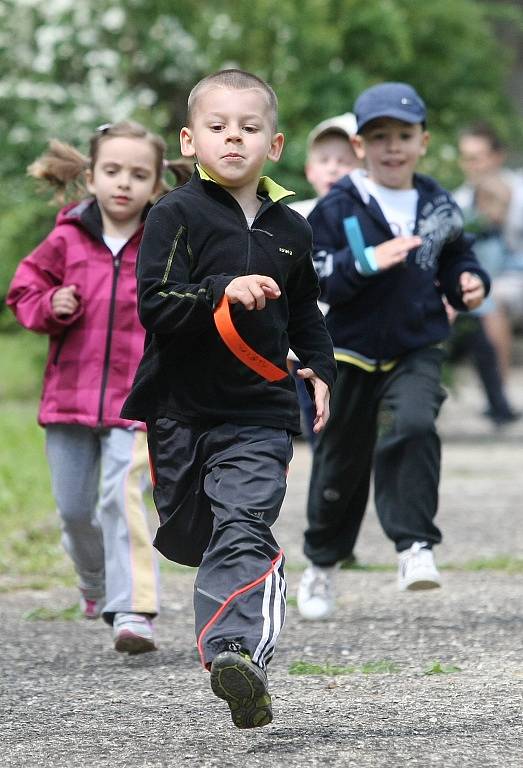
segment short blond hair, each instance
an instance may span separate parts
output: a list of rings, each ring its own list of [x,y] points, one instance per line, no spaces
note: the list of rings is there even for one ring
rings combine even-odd
[[[278,121],[278,101],[274,90],[262,79],[255,75],[239,69],[225,69],[207,76],[198,82],[191,91],[188,98],[187,115],[187,125],[191,126],[196,103],[203,91],[213,87],[220,87],[235,90],[239,90],[256,89],[262,92],[266,98],[269,109],[271,113],[273,132],[276,132]]]

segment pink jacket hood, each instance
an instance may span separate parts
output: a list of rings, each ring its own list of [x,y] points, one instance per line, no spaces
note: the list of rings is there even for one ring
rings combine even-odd
[[[32,331],[49,335],[49,352],[45,371],[39,417],[39,424],[76,424],[92,427],[129,427],[136,423],[120,418],[121,407],[131,387],[136,369],[142,355],[145,333],[138,319],[137,308],[135,266],[143,225],[134,234],[115,257],[103,241],[101,215],[94,198],[66,206],[58,214],[55,227],[44,241],[19,264],[9,289],[7,303],[21,324]],[[74,315],[59,318],[53,314],[51,303],[53,294],[63,285],[75,285],[80,304]]]

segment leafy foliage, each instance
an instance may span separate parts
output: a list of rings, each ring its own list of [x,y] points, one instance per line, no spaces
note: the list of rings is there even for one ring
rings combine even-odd
[[[286,0],[224,0],[220,3],[158,0],[131,0],[124,5],[98,0],[46,0],[5,0],[0,6],[0,129],[5,142],[0,167],[2,177],[8,180],[0,193],[0,245],[3,256],[0,276],[1,295],[19,258],[29,251],[52,225],[53,212],[34,195],[34,187],[24,180],[25,169],[53,135],[84,148],[95,125],[128,117],[138,119],[167,137],[173,157],[178,154],[178,131],[184,121],[186,98],[191,87],[202,75],[227,66],[239,66],[257,73],[273,84],[279,96],[282,128],[287,136],[287,146],[277,174],[280,181],[303,196],[311,194],[302,173],[307,132],[323,118],[349,110],[359,90],[377,81],[395,79],[411,81],[427,101],[433,143],[423,169],[446,183],[457,182],[454,142],[457,127],[473,119],[490,118],[508,141],[522,138],[523,132],[502,88],[510,56],[494,35],[494,22],[521,28],[523,13],[518,5],[474,0],[440,0],[436,3],[421,3],[416,0]]]

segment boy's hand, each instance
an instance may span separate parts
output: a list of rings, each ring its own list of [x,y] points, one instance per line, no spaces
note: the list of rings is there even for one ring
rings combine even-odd
[[[248,310],[256,309],[260,310],[264,308],[266,304],[266,299],[276,299],[280,297],[281,292],[277,284],[271,277],[259,275],[248,275],[235,278],[228,284],[225,290],[225,295],[231,304],[240,303]]]
[[[310,368],[297,369],[297,375],[302,379],[309,379],[314,387],[314,398],[316,414],[314,421],[313,430],[317,435],[325,426],[329,417],[329,409],[330,393],[327,384],[315,374],[315,372]]]
[[[382,243],[374,248],[374,256],[377,264],[380,270],[386,270],[406,260],[408,253],[411,249],[419,247],[422,243],[421,237],[417,236],[400,236],[388,241]]]
[[[460,275],[459,284],[462,296],[462,300],[468,309],[475,309],[481,304],[485,296],[485,288],[482,280],[476,275],[470,272],[464,272]]]
[[[64,316],[70,316],[76,311],[79,305],[79,299],[76,297],[77,285],[62,286],[53,294],[51,302],[52,310],[57,317]]]
[[[442,300],[446,313],[449,324],[453,325],[458,315],[458,310],[451,306],[446,297],[442,295]]]

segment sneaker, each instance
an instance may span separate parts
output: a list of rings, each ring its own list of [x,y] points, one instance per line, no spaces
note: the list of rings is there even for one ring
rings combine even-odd
[[[211,687],[214,694],[218,697],[226,701],[229,706],[233,723],[239,728],[243,729],[264,726],[272,722],[272,704],[269,692],[266,673],[252,661],[248,654],[235,651],[225,651],[218,654],[214,659],[211,665]]]
[[[336,566],[322,567],[311,564],[304,572],[298,589],[297,600],[298,609],[301,616],[308,620],[324,620],[333,613],[335,605],[333,578]]]
[[[87,597],[81,592],[79,601],[80,609],[84,618],[91,620],[95,620],[101,615],[103,607],[105,601],[104,598],[100,598],[92,599]]]
[[[149,618],[141,614],[133,613],[116,613],[114,618],[113,629],[114,644],[115,650],[132,654],[142,653],[156,650],[154,639],[152,622]]]
[[[400,590],[422,590],[436,588],[441,586],[441,578],[434,561],[432,550],[428,547],[427,542],[414,542],[410,548],[400,553],[399,558],[398,585]]]

